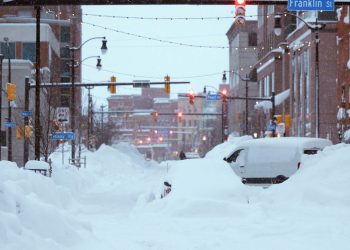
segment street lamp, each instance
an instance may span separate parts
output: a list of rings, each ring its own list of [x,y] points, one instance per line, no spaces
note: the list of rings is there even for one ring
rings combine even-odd
[[[275,18],[274,33],[278,36],[280,35],[282,30],[281,23],[281,17],[282,15],[286,16],[287,15],[296,17],[298,20],[302,21],[311,32],[315,32],[315,104],[316,124],[315,135],[318,139],[319,136],[320,124],[319,114],[320,116],[319,105],[319,45],[320,41],[319,36],[319,30],[320,30],[325,27],[325,24],[320,24],[319,25],[317,17],[314,25],[307,22],[302,18],[297,15],[287,12],[285,12],[281,14],[276,14],[274,18]]]
[[[98,39],[102,39],[101,53],[104,54],[107,52],[107,41],[105,37],[94,37],[85,41],[85,42],[78,46],[71,46],[67,45],[66,47],[71,53],[71,85],[72,83],[71,90],[71,102],[70,106],[71,110],[71,128],[72,132],[75,132],[75,83],[74,85],[75,79],[75,54],[74,52],[81,49],[86,43],[92,40]],[[75,140],[72,140],[72,148],[71,157],[73,162],[75,162]]]
[[[234,71],[224,71],[223,74],[222,81],[225,82],[226,82],[227,78],[226,77],[226,72],[228,72],[237,75],[240,79],[241,81],[245,81],[245,98],[246,96],[245,103],[245,133],[247,136],[248,132],[248,81],[252,81],[251,80],[246,74],[246,77],[245,78],[240,75],[240,74]]]

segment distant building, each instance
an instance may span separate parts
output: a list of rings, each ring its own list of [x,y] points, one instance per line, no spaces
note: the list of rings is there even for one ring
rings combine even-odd
[[[257,97],[257,86],[254,66],[255,66],[258,57],[257,40],[257,20],[246,20],[245,25],[238,25],[233,23],[226,35],[229,41],[229,45],[230,49],[229,54],[229,69],[226,75],[229,81],[230,96],[244,97],[247,95],[250,97]],[[256,114],[254,107],[255,102],[253,101],[237,100],[230,100],[228,107],[228,117],[229,131],[237,133],[241,135],[245,134],[246,112],[248,112],[248,133],[253,134],[257,129],[256,120],[257,122]],[[246,110],[246,104],[248,104],[248,110]],[[249,79],[249,81],[245,81],[244,79]]]

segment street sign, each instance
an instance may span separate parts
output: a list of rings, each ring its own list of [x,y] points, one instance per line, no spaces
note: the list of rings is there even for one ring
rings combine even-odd
[[[32,111],[24,111],[21,113],[22,117],[27,117],[32,116]]]
[[[334,11],[335,7],[334,2],[334,0],[288,0],[288,5],[287,9],[290,11],[309,11],[313,10],[326,11]]]
[[[56,112],[56,117],[58,122],[64,123],[68,123],[69,121],[69,107],[57,107]]]
[[[149,88],[150,86],[150,81],[148,80],[134,80],[133,83],[133,87],[136,88]]]
[[[163,136],[167,136],[168,134],[168,129],[158,129],[158,134]]]
[[[219,94],[209,94],[206,96],[206,100],[220,100],[221,99],[221,95]]]
[[[52,133],[49,139],[54,140],[74,140],[75,138],[75,133],[71,132],[56,132]]]
[[[7,127],[15,127],[16,125],[16,123],[14,122],[10,122],[6,121],[8,122],[4,122],[4,126]]]

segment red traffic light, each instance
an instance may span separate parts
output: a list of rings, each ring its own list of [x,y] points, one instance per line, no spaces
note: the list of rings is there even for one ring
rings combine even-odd
[[[183,112],[178,112],[177,116],[180,118],[181,118],[183,114],[181,113]]]
[[[194,102],[195,94],[193,90],[191,89],[189,92],[188,96],[189,98],[189,102],[190,104],[194,104]]]
[[[246,4],[246,0],[236,0],[236,5],[245,5]]]
[[[226,102],[227,100],[227,95],[228,93],[226,89],[223,89],[221,92],[221,96],[222,102]]]

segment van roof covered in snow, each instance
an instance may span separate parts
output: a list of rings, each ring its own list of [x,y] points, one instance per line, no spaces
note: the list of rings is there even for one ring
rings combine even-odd
[[[300,137],[283,137],[277,138],[264,138],[245,141],[239,144],[238,147],[243,147],[247,146],[252,147],[263,147],[267,146],[271,147],[287,147],[308,148],[324,148],[324,147],[332,145],[331,141],[327,139],[318,138]]]

